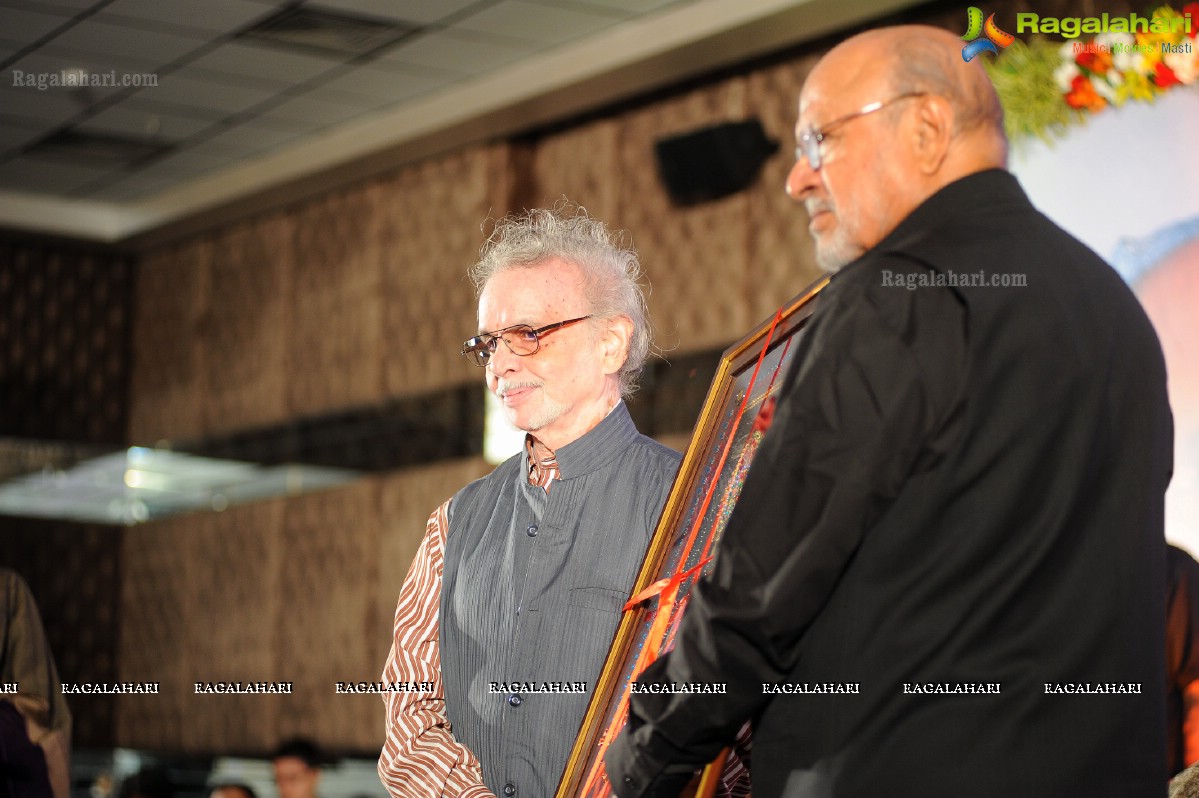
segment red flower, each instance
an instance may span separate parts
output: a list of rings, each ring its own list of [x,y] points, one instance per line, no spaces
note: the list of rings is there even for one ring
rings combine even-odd
[[[1171,86],[1181,84],[1181,82],[1170,67],[1163,62],[1158,62],[1155,66],[1153,78],[1154,84],[1160,88],[1165,89]]]
[[[1184,6],[1180,12],[1182,16],[1189,18],[1189,26],[1190,30],[1187,34],[1188,37],[1194,39],[1199,33],[1199,2],[1193,2]]]
[[[1102,110],[1107,104],[1105,99],[1097,93],[1090,79],[1084,75],[1078,75],[1073,79],[1071,91],[1065,97],[1066,102],[1073,108],[1089,110],[1095,112]]]

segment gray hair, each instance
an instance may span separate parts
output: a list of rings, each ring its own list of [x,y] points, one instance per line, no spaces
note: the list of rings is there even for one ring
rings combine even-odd
[[[645,297],[639,282],[642,271],[636,251],[625,245],[625,233],[609,231],[604,223],[590,217],[582,207],[564,201],[552,209],[535,209],[499,220],[480,252],[479,259],[468,272],[478,295],[493,276],[508,269],[534,267],[556,258],[576,265],[583,274],[585,296],[589,302],[591,315],[602,320],[622,316],[631,320],[633,327],[625,360],[619,371],[620,395],[627,397],[636,391],[638,378],[651,351],[652,335]]]

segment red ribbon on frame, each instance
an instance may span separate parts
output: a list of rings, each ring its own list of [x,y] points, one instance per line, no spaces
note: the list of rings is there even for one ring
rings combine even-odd
[[[679,588],[688,579],[699,574],[715,555],[708,554],[713,541],[710,537],[702,553],[702,560],[691,567],[655,582],[629,600],[623,608],[626,613],[657,595],[658,603],[651,626],[643,647],[634,663],[631,680],[635,680],[658,656],[667,639],[673,640],[672,616]],[[624,724],[628,712],[629,692],[625,690],[608,727],[601,736],[598,744],[599,750],[586,779],[581,794],[582,798],[598,798],[611,795],[603,763],[604,752]],[[735,431],[740,426],[756,381],[782,316],[781,307],[776,313],[764,342],[740,405],[734,417],[730,429]],[[714,478],[708,487],[687,539],[679,561],[685,562],[693,548],[713,497],[719,480]],[[773,416],[774,403],[764,403],[758,415],[766,417],[755,419],[755,428],[768,426]],[[726,440],[714,473],[722,473],[731,450],[734,435],[730,434]],[[777,377],[777,370],[771,380],[771,385]]]

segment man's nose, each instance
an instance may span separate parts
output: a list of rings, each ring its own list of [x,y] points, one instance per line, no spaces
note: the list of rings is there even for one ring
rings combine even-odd
[[[495,348],[488,362],[487,367],[494,375],[499,375],[511,372],[517,368],[520,358],[514,354],[503,340],[497,339],[495,342]]]
[[[794,164],[788,174],[785,183],[785,193],[793,200],[802,201],[818,182],[817,172],[811,168],[809,160],[806,156],[801,155]]]

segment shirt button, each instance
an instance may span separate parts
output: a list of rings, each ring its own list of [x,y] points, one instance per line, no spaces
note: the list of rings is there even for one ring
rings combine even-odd
[[[509,798],[516,795],[517,791],[516,786],[511,783],[506,783],[502,789],[503,795]]]
[[[522,700],[520,696],[515,694],[511,694],[507,699],[510,706],[514,707],[518,707],[522,704]]]
[[[538,526],[535,524],[530,524],[527,529],[527,535],[530,537],[535,537],[538,533]]]

